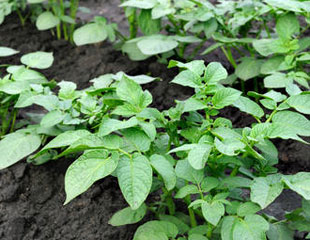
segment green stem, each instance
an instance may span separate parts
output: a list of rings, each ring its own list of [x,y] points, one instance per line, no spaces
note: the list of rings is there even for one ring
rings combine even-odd
[[[268,27],[265,20],[264,22],[263,20],[263,24],[267,34],[268,38],[271,38],[271,35]]]
[[[190,218],[191,227],[193,228],[197,226],[197,222],[195,216],[195,214],[192,208],[188,208],[188,210]],[[184,198],[184,199],[187,205],[190,205],[191,201],[190,197],[189,195]]]
[[[268,123],[272,120],[273,116],[277,113],[277,110],[274,110],[266,121],[266,123]]]
[[[213,231],[213,227],[211,223],[208,223],[208,227],[207,236],[210,240],[211,239]]]
[[[197,54],[201,48],[202,48],[204,44],[206,39],[205,39],[203,40],[202,40],[200,44],[194,49],[192,54],[190,56],[190,60],[194,59]]]
[[[224,54],[227,59],[236,70],[237,66],[237,65],[232,55],[230,47],[227,47],[227,51],[226,48],[223,46],[221,46],[221,48]]]
[[[136,38],[137,34],[137,18],[136,20],[137,16],[136,11],[135,9],[134,11],[128,18],[129,23],[130,27],[130,39]]]
[[[232,177],[234,177],[238,174],[240,166],[235,166],[230,175]]]
[[[76,20],[76,16],[79,4],[79,0],[71,0],[70,11],[70,15],[72,19]],[[71,24],[70,29],[70,40],[72,44],[73,42],[73,35],[75,27],[75,24]]]
[[[19,9],[17,7],[16,11],[21,22],[21,25],[24,26],[25,24],[25,20],[26,20],[22,15]]]
[[[18,111],[19,110],[15,109],[14,108],[13,115],[11,123],[12,121],[11,125],[10,132],[11,134],[13,132],[15,128],[15,124]]]

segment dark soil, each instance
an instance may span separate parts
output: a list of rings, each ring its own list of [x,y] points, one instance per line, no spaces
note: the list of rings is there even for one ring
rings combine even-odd
[[[90,190],[64,207],[64,173],[72,161],[63,159],[40,166],[33,166],[22,162],[0,172],[0,239],[7,240],[52,240],[63,239],[70,240],[77,239],[94,240],[99,239],[106,240],[131,240],[137,225],[114,228],[107,223],[113,213],[127,206],[122,196],[115,178],[110,177],[96,183]],[[21,53],[17,56],[1,59],[1,63],[19,64],[19,57],[26,53],[37,51],[53,51],[55,59],[54,65],[49,69],[43,72],[49,79],[72,81],[76,83],[80,89],[89,85],[89,80],[103,74],[123,71],[130,75],[147,74],[164,79],[161,81],[144,86],[153,94],[154,106],[160,109],[167,109],[173,105],[175,99],[185,99],[192,94],[192,90],[168,83],[176,75],[176,70],[167,70],[166,66],[158,63],[153,59],[141,62],[133,62],[119,52],[114,50],[112,45],[108,43],[93,46],[75,47],[64,41],[58,41],[48,32],[38,32],[30,22],[23,29],[20,25],[17,16],[11,15],[0,27],[0,45],[18,49]],[[284,173],[293,173],[310,170],[310,147],[293,141],[278,141],[277,145],[280,151],[280,161],[279,168]],[[118,7],[119,1],[111,0],[91,0],[80,3],[90,8],[98,15],[104,15],[109,19],[120,24],[120,29],[126,29],[125,20]],[[283,194],[277,204],[270,210],[272,215],[283,216],[283,210],[290,210],[299,205],[295,195],[288,198]],[[232,120],[235,125],[242,124],[247,124],[252,121],[233,109],[223,113]],[[227,62],[218,51],[206,58],[206,62],[213,61],[219,61],[228,67]],[[80,14],[81,20],[89,20],[94,14]]]

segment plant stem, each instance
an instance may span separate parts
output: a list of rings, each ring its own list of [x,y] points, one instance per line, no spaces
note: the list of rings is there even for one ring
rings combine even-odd
[[[79,0],[71,0],[70,11],[70,15],[72,19],[76,20],[76,15],[78,8],[79,4]],[[71,24],[70,29],[70,40],[72,44],[73,42],[73,35],[75,27],[75,24]]]
[[[236,70],[237,66],[237,65],[232,55],[230,47],[227,47],[227,51],[226,48],[223,46],[221,46],[221,48],[224,54],[227,59]]]
[[[195,216],[195,214],[193,210],[194,209],[188,208],[188,211],[189,213],[191,226],[192,228],[197,226],[197,222]],[[184,199],[187,205],[190,205],[191,201],[190,197],[189,195],[184,198]]]
[[[208,227],[207,236],[210,240],[211,239],[213,231],[213,227],[211,223],[208,223]]]
[[[11,126],[10,131],[11,134],[13,132],[15,128],[15,124],[18,111],[17,109],[14,109],[13,114]]]
[[[234,177],[238,174],[240,166],[235,166],[230,175],[232,177]]]
[[[130,39],[132,39],[136,37],[137,33],[137,23],[136,14],[136,10],[134,10],[134,11],[128,18],[129,23],[130,27]]]
[[[22,15],[19,9],[17,7],[16,11],[21,22],[21,25],[24,26],[25,24],[25,20],[26,20]]]

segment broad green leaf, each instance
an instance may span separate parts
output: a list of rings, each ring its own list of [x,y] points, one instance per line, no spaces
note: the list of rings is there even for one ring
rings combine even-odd
[[[203,215],[207,222],[209,222],[216,227],[224,213],[225,213],[225,208],[223,204],[224,203],[218,202],[209,203],[207,202],[203,202],[201,206]]]
[[[178,42],[174,40],[171,38],[164,37],[160,35],[154,35],[147,38],[145,38],[141,40],[137,43],[138,48],[140,49],[143,54],[148,55],[154,55],[171,51],[172,50],[178,46]]]
[[[170,162],[164,157],[160,155],[154,154],[156,155],[152,155],[150,159],[151,164],[156,171],[161,175],[164,181],[166,187],[168,191],[172,190],[175,187],[176,183],[176,174],[174,169]]]
[[[196,185],[185,185],[185,186],[179,189],[179,190],[174,197],[175,198],[180,199],[184,198],[188,195],[194,194],[198,194],[199,192],[199,191]]]
[[[144,204],[142,204],[138,209],[134,210],[133,210],[129,207],[123,209],[117,212],[113,215],[109,221],[109,224],[113,226],[121,226],[129,224],[133,224],[138,222],[143,219],[147,211],[147,206]]]
[[[248,57],[244,57],[246,58],[243,58],[241,63],[237,66],[235,73],[237,76],[239,78],[244,81],[246,81],[255,77],[259,76],[262,63],[262,61],[254,58]]]
[[[219,188],[249,188],[252,182],[250,179],[238,176],[229,176],[221,180]]]
[[[96,150],[94,151],[90,151],[85,153],[75,161],[71,164],[66,173],[65,178],[65,182],[66,200],[64,204],[66,204],[79,195],[88,190],[94,182],[105,177],[109,175],[116,169],[118,162],[119,154],[113,154],[109,156],[106,150]]]
[[[282,178],[285,184],[292,190],[296,192],[300,195],[307,200],[310,200],[310,172],[300,172],[294,175],[286,175]]]
[[[145,122],[140,121],[139,124],[139,125],[141,128],[146,134],[150,139],[152,141],[154,141],[157,133],[156,130],[156,128],[154,124],[153,123]]]
[[[242,142],[239,140],[235,138],[229,138],[222,140],[222,141],[217,138],[215,138],[215,146],[219,152],[226,155],[231,156],[237,155],[236,151],[243,149],[246,145]]]
[[[303,136],[310,136],[310,121],[304,116],[298,113],[289,111],[282,111],[275,114],[272,119],[272,124],[268,129],[268,136],[271,138],[275,138],[279,137],[283,139],[290,139],[288,138],[294,139],[300,141],[302,141],[302,139],[298,137],[298,135]]]
[[[131,159],[126,156],[121,156],[117,169],[117,174],[119,185],[124,197],[132,209],[135,210],[140,207],[147,197],[150,191],[152,184],[152,169],[148,159],[144,156],[140,155],[139,156],[135,156]]]
[[[189,235],[189,236],[188,240],[208,240],[208,238],[201,234],[193,234]]]
[[[5,47],[0,47],[0,57],[6,57],[14,55],[18,53],[20,52],[11,48]]]
[[[216,85],[219,81],[227,78],[228,74],[225,68],[220,63],[216,62],[211,62],[207,67],[206,69],[204,79],[205,77],[205,82],[210,85]]]
[[[38,154],[40,154],[44,152],[48,149],[65,147],[70,145],[78,140],[86,137],[91,135],[91,133],[89,131],[85,130],[77,130],[75,131],[68,131],[61,134],[56,137],[47,144]]]
[[[212,145],[208,144],[198,144],[192,149],[191,149],[188,155],[188,161],[193,168],[197,170],[202,169],[204,168],[207,161],[208,161],[209,155],[210,154],[213,147]]]
[[[305,7],[307,2],[303,3],[295,0],[284,0],[286,1],[278,0],[265,0],[263,1],[270,5],[276,8],[284,9],[284,10],[296,12],[303,12],[301,11],[308,9]]]
[[[40,73],[34,70],[26,68],[27,67],[22,67],[20,68],[12,74],[12,78],[16,81],[18,81],[22,82],[22,81],[30,83],[35,84],[47,83],[47,79]]]
[[[144,94],[142,89],[140,85],[138,84],[133,80],[125,76],[123,76],[117,88],[116,92],[120,99],[125,101],[129,103],[138,107],[143,103],[144,99]]]
[[[261,65],[260,73],[263,74],[271,74],[280,71],[286,70],[291,68],[294,67],[287,64],[286,64],[284,56],[274,56],[270,58]]]
[[[154,7],[157,3],[157,1],[155,0],[129,0],[127,1],[126,1],[119,6],[122,7],[130,7],[144,9],[150,9]]]
[[[28,3],[33,4],[43,3],[45,0],[27,0]]]
[[[258,118],[261,118],[264,114],[264,112],[262,108],[255,102],[246,97],[240,96],[233,104],[233,106],[238,108],[243,112],[245,112]]]
[[[21,61],[24,65],[26,65],[31,68],[44,69],[46,69],[52,66],[54,60],[53,53],[51,52],[33,52],[35,53],[30,53],[22,56]]]
[[[271,175],[267,177],[263,177],[255,178],[252,184],[251,185],[251,201],[259,204],[263,210],[266,207],[270,204],[280,195],[284,188],[283,184],[280,180],[280,176],[276,175]]]
[[[107,118],[103,118],[102,122],[101,122],[98,135],[100,136],[104,136],[108,135],[113,132],[119,130],[128,128],[136,126],[138,123],[137,119],[135,118],[130,118],[130,119],[126,121],[122,121],[114,119]]]
[[[284,73],[276,72],[271,75],[264,78],[264,86],[267,88],[284,88],[288,85],[293,82],[293,79],[285,74]]]
[[[45,115],[42,119],[40,124],[44,127],[51,127],[56,125],[62,122],[66,115],[59,110],[53,110]]]
[[[182,221],[182,219],[175,216],[168,215],[164,215],[160,214],[159,217],[160,220],[172,223],[178,228],[179,234],[185,234],[190,228],[187,224]]]
[[[230,216],[224,217],[223,224],[222,222],[221,234],[222,240],[265,240],[266,238],[265,232],[269,229],[269,225],[267,221],[262,217],[258,215],[247,215],[244,219],[236,218],[238,217]]]
[[[201,188],[203,192],[208,192],[213,189],[217,187],[220,183],[218,179],[213,177],[205,177],[202,182],[201,184]]]
[[[292,107],[294,108],[298,111],[305,114],[310,114],[310,94],[302,94],[298,95],[292,96],[287,99],[287,103]]]
[[[173,223],[165,221],[149,221],[139,227],[135,233],[133,240],[167,240],[171,238],[175,238],[178,233],[178,228]]]
[[[289,228],[286,223],[272,223],[274,224],[270,224],[270,228],[267,233],[268,239],[273,240],[294,240],[294,231]]]
[[[87,24],[75,30],[73,36],[74,43],[78,46],[89,44],[97,43],[105,40],[108,36],[107,32],[104,25],[96,23],[89,23],[91,24]]]
[[[195,88],[198,88],[202,86],[201,80],[200,76],[193,72],[189,70],[185,70],[181,72],[170,82],[184,86]]]
[[[15,132],[5,136],[0,142],[0,150],[1,154],[0,159],[0,170],[8,167],[12,165],[26,157],[35,151],[39,148],[41,144],[41,140],[39,135],[35,133],[30,133],[18,131],[16,132]]]
[[[202,180],[204,175],[203,170],[196,170],[192,167],[191,166],[187,160],[179,160],[175,168],[176,173],[177,177],[197,184],[201,183]]]
[[[275,53],[274,48],[273,50],[273,45],[272,45],[275,40],[273,39],[261,39],[259,40],[254,40],[253,42],[253,46],[257,52],[263,56],[267,56],[272,54]]]
[[[133,39],[126,42],[122,45],[122,51],[128,54],[129,58],[134,61],[141,61],[146,59],[150,57],[152,55],[147,55],[143,54],[141,50],[139,49],[137,45],[138,41],[137,39]]]
[[[160,19],[152,19],[152,11],[150,10],[141,10],[138,20],[138,23],[141,30],[143,34],[148,35],[156,34],[160,31],[161,27],[161,23]]]
[[[294,13],[289,13],[282,16],[277,20],[276,27],[277,34],[278,34],[280,38],[286,39],[290,39],[291,38],[293,34],[298,34],[300,30],[300,26],[299,21]]]
[[[206,68],[203,60],[195,60],[187,63],[183,63],[175,60],[170,60],[168,67],[169,68],[176,67],[183,68],[189,70],[194,73],[200,76],[202,75],[205,69]]]
[[[212,99],[212,102],[215,108],[217,109],[221,109],[234,103],[240,97],[241,93],[240,91],[230,88],[223,88],[216,91],[216,92]]]
[[[254,214],[261,210],[261,208],[257,205],[254,203],[250,202],[246,202],[244,203],[239,205],[238,209],[237,210],[237,214],[238,216],[243,217],[250,214]]]
[[[151,141],[149,137],[145,134],[145,132],[137,128],[129,128],[121,131],[125,139],[130,146],[129,147],[129,151],[136,151],[145,152],[149,150],[150,148]]]
[[[40,14],[36,20],[36,26],[38,30],[46,30],[54,28],[59,24],[60,24],[60,19],[51,12],[44,12]]]

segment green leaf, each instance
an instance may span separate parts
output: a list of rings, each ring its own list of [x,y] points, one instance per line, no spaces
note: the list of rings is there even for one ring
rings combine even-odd
[[[132,209],[134,210],[138,209],[147,197],[150,191],[152,184],[152,169],[148,159],[144,156],[140,155],[134,157],[131,159],[125,156],[121,156],[117,169],[117,174],[119,185],[124,197]]]
[[[203,235],[199,234],[193,234],[189,235],[189,236],[188,240],[208,240],[208,238]]]
[[[189,70],[194,73],[200,76],[202,75],[205,69],[206,68],[203,60],[195,60],[187,63],[183,63],[175,60],[170,60],[168,67],[169,68],[176,67],[176,66],[180,68],[185,68],[183,69]]]
[[[194,194],[198,194],[199,192],[199,191],[196,185],[185,185],[185,186],[179,189],[179,190],[174,197],[174,198],[178,199],[182,199],[186,197],[188,195]]]
[[[185,234],[190,229],[188,225],[183,222],[182,219],[179,218],[175,216],[168,215],[164,215],[160,214],[159,217],[160,220],[172,223],[177,226],[179,233],[180,234]]]
[[[261,40],[257,40],[253,41],[253,46],[256,51],[263,56],[267,56],[274,53],[273,49],[271,47],[271,43],[275,40],[269,39],[259,39]]]
[[[54,28],[59,24],[60,24],[60,19],[51,12],[44,12],[40,14],[36,20],[36,26],[38,30],[46,30]]]
[[[250,202],[246,202],[244,203],[239,205],[238,210],[237,208],[237,212],[238,216],[243,217],[250,214],[254,214],[261,210],[261,208],[257,205],[254,203]]]
[[[40,51],[38,52],[30,53],[22,56],[21,61],[24,65],[26,65],[31,68],[44,69],[46,69],[52,66],[54,60],[53,53],[51,52],[40,52]]]
[[[236,151],[243,149],[246,145],[242,142],[239,140],[235,138],[228,138],[221,141],[217,138],[215,138],[215,143],[214,141],[215,146],[219,152],[226,155],[231,156],[237,155]]]
[[[102,121],[100,125],[98,136],[104,136],[109,135],[109,134],[118,130],[134,127],[134,126],[138,125],[138,122],[136,118],[130,118],[130,119],[126,121],[122,121],[105,117]]]
[[[168,238],[175,238],[178,233],[178,231],[177,227],[173,223],[165,221],[149,221],[139,227],[135,233],[133,240],[168,240]]]
[[[234,103],[240,97],[241,93],[241,92],[232,88],[223,88],[216,91],[216,92],[212,99],[212,102],[215,108],[217,109],[221,109]]]
[[[148,55],[154,55],[171,51],[172,50],[178,46],[178,42],[174,40],[174,39],[159,35],[153,35],[146,38],[144,38],[137,43],[138,48],[140,49],[143,54]]]
[[[259,204],[263,210],[266,207],[270,204],[280,195],[284,188],[283,183],[279,180],[281,179],[279,175],[271,175],[267,177],[263,177],[255,178],[252,184],[251,185],[251,201]]]
[[[0,170],[8,167],[12,165],[26,157],[35,151],[40,147],[41,143],[41,141],[40,136],[35,133],[27,133],[20,131],[16,131],[16,132],[6,135],[0,142],[0,150],[1,154],[0,159]]]
[[[119,154],[113,154],[109,157],[107,151],[103,150],[96,150],[94,151],[90,151],[85,153],[75,161],[71,164],[66,173],[65,178],[65,182],[66,200],[64,204],[66,204],[79,195],[88,190],[94,182],[105,177],[109,175],[116,169],[118,162]]]
[[[230,216],[224,217],[224,218],[221,230],[221,234],[222,240],[262,240],[266,239],[265,233],[269,229],[269,225],[267,221],[262,217],[258,215],[247,215],[244,219],[236,218],[238,217]]]
[[[140,39],[131,39],[133,40],[126,41],[122,46],[122,51],[128,54],[129,58],[134,61],[141,61],[146,59],[150,57],[152,55],[147,55],[143,54],[141,50],[138,48],[137,44],[139,40]]]
[[[11,48],[5,47],[0,47],[0,57],[6,57],[14,55],[18,53],[20,52]]]
[[[142,204],[138,209],[134,210],[133,210],[129,207],[123,209],[117,212],[113,215],[109,221],[109,224],[113,226],[121,226],[129,224],[133,224],[138,222],[143,219],[147,211],[147,206],[144,204]]]
[[[73,36],[74,43],[78,46],[96,43],[104,41],[108,36],[107,32],[105,28],[105,25],[96,23],[91,23],[83,26],[75,30]]]
[[[68,131],[60,134],[48,143],[36,156],[40,155],[47,151],[48,149],[65,147],[70,145],[78,140],[86,137],[91,135],[91,133],[89,131],[85,130],[78,130],[74,131]]]
[[[294,175],[286,175],[282,177],[283,180],[286,185],[292,190],[296,192],[300,195],[307,200],[310,200],[310,172],[300,172]]]
[[[220,63],[216,62],[211,62],[207,67],[206,69],[204,79],[205,77],[205,82],[210,85],[216,85],[219,81],[227,78],[228,74],[225,68]]]
[[[211,204],[207,202],[203,202],[201,206],[203,215],[207,222],[209,222],[216,227],[224,213],[225,213],[225,208],[222,202],[215,202],[211,203]]]
[[[197,184],[201,183],[202,180],[204,175],[203,170],[196,170],[192,167],[191,166],[187,160],[179,160],[177,163],[175,170],[177,177]]]
[[[291,38],[293,34],[298,34],[300,30],[300,25],[296,15],[293,13],[289,13],[282,16],[277,20],[276,27],[277,34],[278,34],[280,38],[286,39],[290,39]]]
[[[233,104],[233,106],[239,108],[240,111],[245,112],[258,118],[261,118],[263,115],[264,117],[264,112],[262,108],[255,102],[246,97],[240,96]]]
[[[152,19],[152,11],[150,10],[141,10],[138,20],[138,23],[141,30],[143,34],[148,35],[156,34],[160,31],[161,27],[161,23],[160,19]]]
[[[202,182],[201,184],[201,188],[203,192],[208,192],[213,189],[217,187],[220,183],[218,179],[213,177],[205,177]]]
[[[201,80],[200,76],[193,72],[189,70],[185,70],[181,72],[170,82],[184,86],[186,86],[194,88],[198,88],[202,86]]]
[[[238,65],[236,69],[235,73],[237,76],[239,78],[244,81],[246,81],[255,77],[259,76],[262,63],[262,61],[254,58],[249,57],[245,57],[244,59],[243,57],[241,64]]]
[[[145,133],[145,132],[139,129],[135,128],[130,128],[122,130],[122,133],[125,138],[125,139],[129,145],[129,152],[134,151],[146,152],[147,151],[150,149],[151,140],[150,139]]]
[[[126,1],[119,6],[122,7],[130,7],[144,9],[150,9],[154,7],[157,3],[157,1],[155,0],[129,0],[127,1]]]
[[[62,122],[66,115],[59,110],[53,110],[45,115],[42,119],[40,125],[44,127],[52,127]]]
[[[275,224],[270,224],[270,228],[267,233],[268,239],[271,240],[294,240],[294,231],[289,228],[286,223],[273,223]]]
[[[268,136],[271,138],[277,138],[279,137],[283,139],[294,139],[300,141],[304,141],[297,135],[304,136],[310,136],[310,121],[304,116],[298,113],[289,111],[282,111],[275,114],[272,119],[272,125],[269,127],[268,132]]]
[[[284,88],[288,85],[293,82],[293,79],[285,74],[284,73],[276,72],[271,75],[264,78],[264,86],[267,88]]]
[[[298,111],[305,114],[310,114],[310,94],[302,94],[298,95],[292,96],[287,99],[287,103],[292,107],[294,108]]]
[[[160,155],[154,154],[156,155],[152,155],[150,159],[151,160],[151,164],[156,171],[161,175],[164,181],[166,187],[168,191],[172,190],[175,187],[176,183],[176,176],[175,171],[173,167],[169,161],[164,157]]]
[[[139,107],[144,105],[145,97],[145,96],[142,89],[140,85],[138,84],[133,80],[125,76],[124,75],[117,87],[116,92],[120,99],[125,101],[135,106]]]
[[[213,147],[212,145],[208,144],[198,144],[192,149],[191,149],[188,155],[188,161],[193,168],[197,170],[202,169],[204,168]]]

